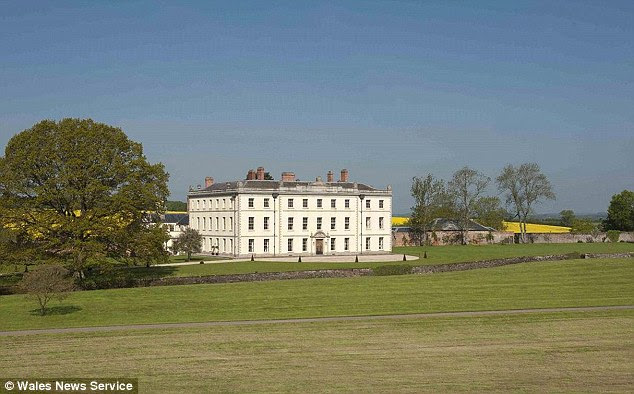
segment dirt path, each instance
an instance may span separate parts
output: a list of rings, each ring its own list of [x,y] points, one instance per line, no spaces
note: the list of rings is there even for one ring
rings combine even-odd
[[[174,323],[142,324],[86,327],[61,328],[6,331],[0,331],[0,336],[12,336],[23,335],[76,333],[131,330],[154,329],[193,328],[201,327],[254,325],[323,322],[355,321],[364,320],[399,319],[415,319],[445,317],[472,317],[498,315],[555,312],[585,312],[615,310],[627,310],[634,309],[634,305],[618,306],[574,307],[502,310],[451,312],[443,312],[410,314],[351,316],[307,318],[260,320],[226,321],[204,322]]]

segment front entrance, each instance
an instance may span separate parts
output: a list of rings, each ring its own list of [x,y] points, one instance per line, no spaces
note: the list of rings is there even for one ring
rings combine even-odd
[[[323,255],[323,239],[316,239],[316,254],[319,255]]]

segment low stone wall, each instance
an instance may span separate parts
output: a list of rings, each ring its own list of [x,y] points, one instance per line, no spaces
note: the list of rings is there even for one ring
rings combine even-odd
[[[531,243],[597,243],[610,242],[605,232],[599,232],[601,233],[589,234],[559,233],[535,233],[527,234],[528,242]],[[634,242],[634,232],[621,232],[619,238],[619,242]]]
[[[469,231],[467,235],[468,244],[496,244],[505,243],[512,244],[514,241],[514,233],[502,231]],[[427,236],[433,246],[439,246],[457,244],[461,244],[461,231],[436,231],[434,232],[428,232]],[[417,246],[418,243],[409,231],[400,231],[393,234],[393,246]]]
[[[162,286],[169,285],[227,283],[244,282],[301,279],[326,278],[347,278],[373,275],[371,268],[363,268],[361,269],[338,269],[322,270],[300,271],[278,272],[240,274],[193,277],[168,277],[146,281],[139,283],[142,286]]]

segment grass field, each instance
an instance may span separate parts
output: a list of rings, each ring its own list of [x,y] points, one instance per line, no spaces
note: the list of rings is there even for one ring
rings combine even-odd
[[[464,246],[460,245],[429,247],[403,247],[395,248],[394,253],[418,256],[427,252],[428,258],[408,262],[407,264],[420,265],[429,265],[511,257],[557,254],[563,254],[576,252],[583,253],[605,253],[634,252],[634,244],[622,243],[613,244],[609,243],[586,243],[582,244],[535,244],[513,245],[472,245]],[[297,262],[243,261],[218,264],[188,265],[177,267],[161,267],[163,276],[189,276],[222,275],[238,273],[269,272],[295,271],[306,270],[340,268],[371,268],[391,264],[403,264],[402,261],[372,263],[366,262],[354,263],[318,262]],[[143,267],[133,269],[141,276],[150,275],[154,272]]]
[[[67,334],[32,335],[21,337],[0,337],[0,368],[5,376],[86,377],[139,377],[141,392],[390,392],[485,391],[592,392],[603,391],[630,392],[634,386],[632,363],[634,355],[634,311],[610,311],[575,313],[546,313],[527,316],[510,316],[303,323],[203,328],[179,330],[174,329]]]
[[[264,319],[308,317],[365,315],[531,308],[614,305],[634,305],[634,259],[594,259],[533,263],[478,270],[427,275],[415,275],[342,279],[317,279],[206,285],[194,285],[75,292],[59,307],[49,316],[40,317],[35,310],[36,304],[22,295],[0,296],[0,331],[33,328],[66,327],[142,323]]]

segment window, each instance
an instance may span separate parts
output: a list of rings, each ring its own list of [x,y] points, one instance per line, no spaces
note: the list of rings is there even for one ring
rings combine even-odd
[[[232,231],[233,229],[233,219],[231,216],[229,219],[229,230]]]
[[[336,199],[331,199],[331,208],[336,208]]]
[[[302,241],[302,251],[305,252],[308,250],[308,238],[303,238]]]
[[[308,217],[303,217],[302,229],[305,230],[309,229],[308,228]]]
[[[345,219],[344,226],[345,230],[349,230],[350,228],[350,217],[345,217]]]
[[[206,200],[202,200],[202,202],[203,204],[202,203],[203,211],[206,207]]]
[[[344,249],[345,251],[349,251],[349,244],[350,238],[344,238]]]
[[[206,219],[204,216],[202,219],[202,230],[206,230]]]
[[[264,198],[263,204],[264,208],[269,208],[269,198]]]
[[[196,200],[196,205],[197,209],[200,209],[200,201],[198,200]]]
[[[337,218],[333,217],[331,219],[331,227],[330,225],[331,230],[335,230],[336,226],[336,219]]]
[[[293,230],[293,217],[289,217],[288,220],[288,230]]]
[[[371,227],[371,221],[370,217],[366,217],[366,229],[370,229]]]
[[[294,251],[293,250],[293,239],[291,238],[292,239],[288,239],[287,246],[287,250],[290,252]]]
[[[322,208],[322,199],[317,199],[317,208]]]
[[[383,250],[384,237],[379,237],[379,250]]]
[[[225,209],[226,207],[226,199],[223,199],[222,202],[222,208]]]
[[[226,217],[223,217],[223,230],[226,230],[227,229],[226,224]]]
[[[269,252],[269,239],[264,239],[263,242],[263,249],[265,253]]]
[[[226,238],[223,238],[223,247],[222,252],[224,252],[228,249],[227,248]]]
[[[367,199],[366,202],[366,208],[369,209],[371,208],[371,203],[369,199]]]
[[[308,208],[308,199],[303,199],[303,208]]]
[[[370,248],[370,237],[366,237],[366,250],[369,250]]]
[[[350,201],[349,199],[345,199],[344,204],[345,208],[350,208]]]
[[[383,229],[384,227],[384,217],[380,217],[379,220],[379,229]]]
[[[331,238],[330,241],[330,249],[331,251],[335,251],[336,241],[336,239],[335,238]]]
[[[294,204],[294,200],[291,198],[292,199],[288,199],[288,208],[293,208]]]
[[[268,230],[269,228],[269,217],[264,217],[263,224],[263,228],[264,230]]]
[[[322,219],[323,218],[319,217],[317,219],[317,230],[321,230],[322,226]]]
[[[254,230],[254,217],[249,217],[248,220],[248,229],[250,230]]]
[[[197,218],[197,224],[196,228],[199,230],[201,229],[200,226],[200,218]]]
[[[218,208],[219,210],[219,199],[216,199],[215,205],[217,210]]]
[[[254,251],[254,239],[249,239],[248,242],[248,251],[249,253],[253,253]]]
[[[384,200],[379,200],[379,207],[380,209],[384,208]]]
[[[248,207],[250,208],[254,208],[254,198],[249,198],[248,201]]]

